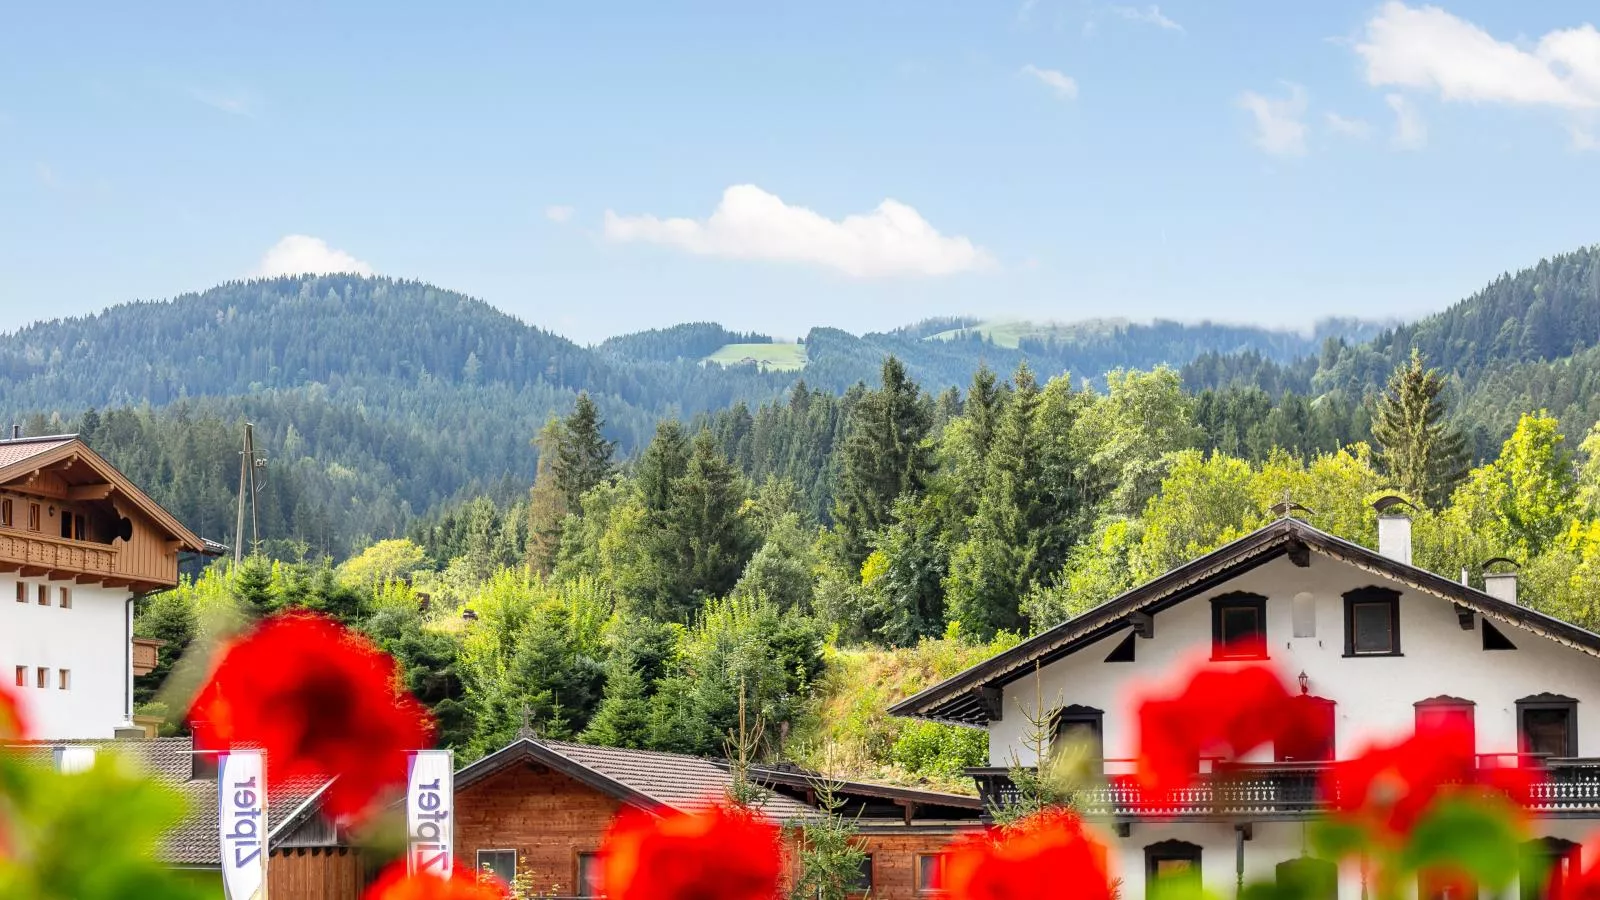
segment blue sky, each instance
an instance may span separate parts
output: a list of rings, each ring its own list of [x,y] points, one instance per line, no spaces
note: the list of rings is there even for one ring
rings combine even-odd
[[[860,331],[954,313],[1063,319],[1103,316],[1205,318],[1300,326],[1324,315],[1407,316],[1442,308],[1498,275],[1600,238],[1600,11],[1580,2],[1322,3],[1172,0],[1159,6],[1050,0],[716,3],[95,3],[65,1],[13,8],[0,35],[0,329],[140,298],[162,298],[253,273],[337,268],[419,278],[481,297],[531,322],[582,340],[699,318],[791,337],[818,323]]]

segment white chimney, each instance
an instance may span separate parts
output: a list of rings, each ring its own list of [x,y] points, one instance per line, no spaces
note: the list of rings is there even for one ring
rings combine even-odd
[[[1396,513],[1383,513],[1377,519],[1378,537],[1378,553],[1385,557],[1410,566],[1412,560],[1412,519],[1408,516]]]
[[[56,770],[63,774],[74,774],[92,769],[95,759],[95,748],[88,746],[64,746],[55,748],[53,753]]]
[[[1516,572],[1506,572],[1502,573],[1485,573],[1483,577],[1484,583],[1484,592],[1496,598],[1512,604],[1517,604],[1518,578]]]

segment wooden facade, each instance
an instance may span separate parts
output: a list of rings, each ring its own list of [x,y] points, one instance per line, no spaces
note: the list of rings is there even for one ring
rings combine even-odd
[[[539,747],[478,777],[470,767],[457,777],[455,852],[459,867],[478,868],[480,851],[514,852],[523,886],[542,897],[581,897],[580,860],[598,851],[609,822],[627,806],[650,805],[634,792],[649,784],[615,782],[616,772],[594,773],[554,756],[548,764],[532,755],[573,745]],[[871,874],[870,897],[877,900],[925,900],[933,895],[918,880],[919,858],[939,854],[958,834],[982,826],[976,809],[968,819],[909,822],[906,807],[846,788],[846,805],[868,814],[853,818],[861,828],[856,842],[870,855]],[[798,874],[799,830],[791,820],[785,829],[786,863],[785,896]],[[946,808],[947,795],[868,785],[853,786],[876,793],[880,790],[902,798],[921,793],[937,807]],[[772,783],[781,797],[793,792],[785,782]],[[720,785],[703,785],[714,793]]]
[[[365,865],[359,852],[349,847],[307,848],[273,849],[268,862],[268,896],[275,898],[303,898],[307,900],[359,900],[366,885]]]
[[[179,552],[206,552],[215,549],[191,532],[79,439],[65,436],[0,441],[0,571],[132,590],[139,593],[177,584]]]
[[[519,872],[526,872],[535,891],[548,896],[575,896],[579,854],[598,851],[605,829],[624,803],[543,765],[525,763],[515,765],[460,790],[456,797],[456,856],[458,866],[477,868],[478,851],[513,850],[518,854]]]

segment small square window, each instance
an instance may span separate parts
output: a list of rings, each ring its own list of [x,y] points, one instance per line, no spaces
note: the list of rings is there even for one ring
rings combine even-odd
[[[491,875],[507,886],[513,884],[517,868],[517,854],[515,850],[507,849],[498,849],[494,850],[478,850],[476,856],[477,869],[479,873]]]
[[[19,665],[15,667],[15,683],[17,687],[26,687],[27,671],[28,667],[24,665]]]
[[[1249,659],[1264,658],[1267,654],[1265,614],[1266,598],[1259,595],[1240,593],[1229,593],[1213,599],[1213,657],[1219,659]]]
[[[36,586],[36,594],[38,605],[45,606],[50,606],[50,593],[48,584],[40,584]]]
[[[58,690],[70,690],[71,680],[71,672],[67,669],[58,669]]]
[[[1398,655],[1400,651],[1399,592],[1390,589],[1371,587],[1349,592],[1344,595],[1346,607],[1346,656],[1373,655]]]
[[[38,667],[36,670],[36,687],[40,689],[44,689],[48,687],[49,677],[49,669],[45,667]]]
[[[27,590],[27,583],[19,581],[16,584],[16,601],[20,603],[25,603],[28,601]]]
[[[64,609],[70,609],[72,605],[72,599],[71,588],[62,585],[59,589],[59,606]]]

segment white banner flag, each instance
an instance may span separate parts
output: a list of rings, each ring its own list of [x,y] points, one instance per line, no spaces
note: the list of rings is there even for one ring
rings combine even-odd
[[[267,818],[267,795],[262,753],[256,749],[219,754],[218,773],[221,865],[226,897],[230,900],[266,900]]]
[[[448,750],[415,751],[410,757],[406,805],[407,811],[408,869],[412,874],[434,874],[448,877],[453,867],[453,753]]]

